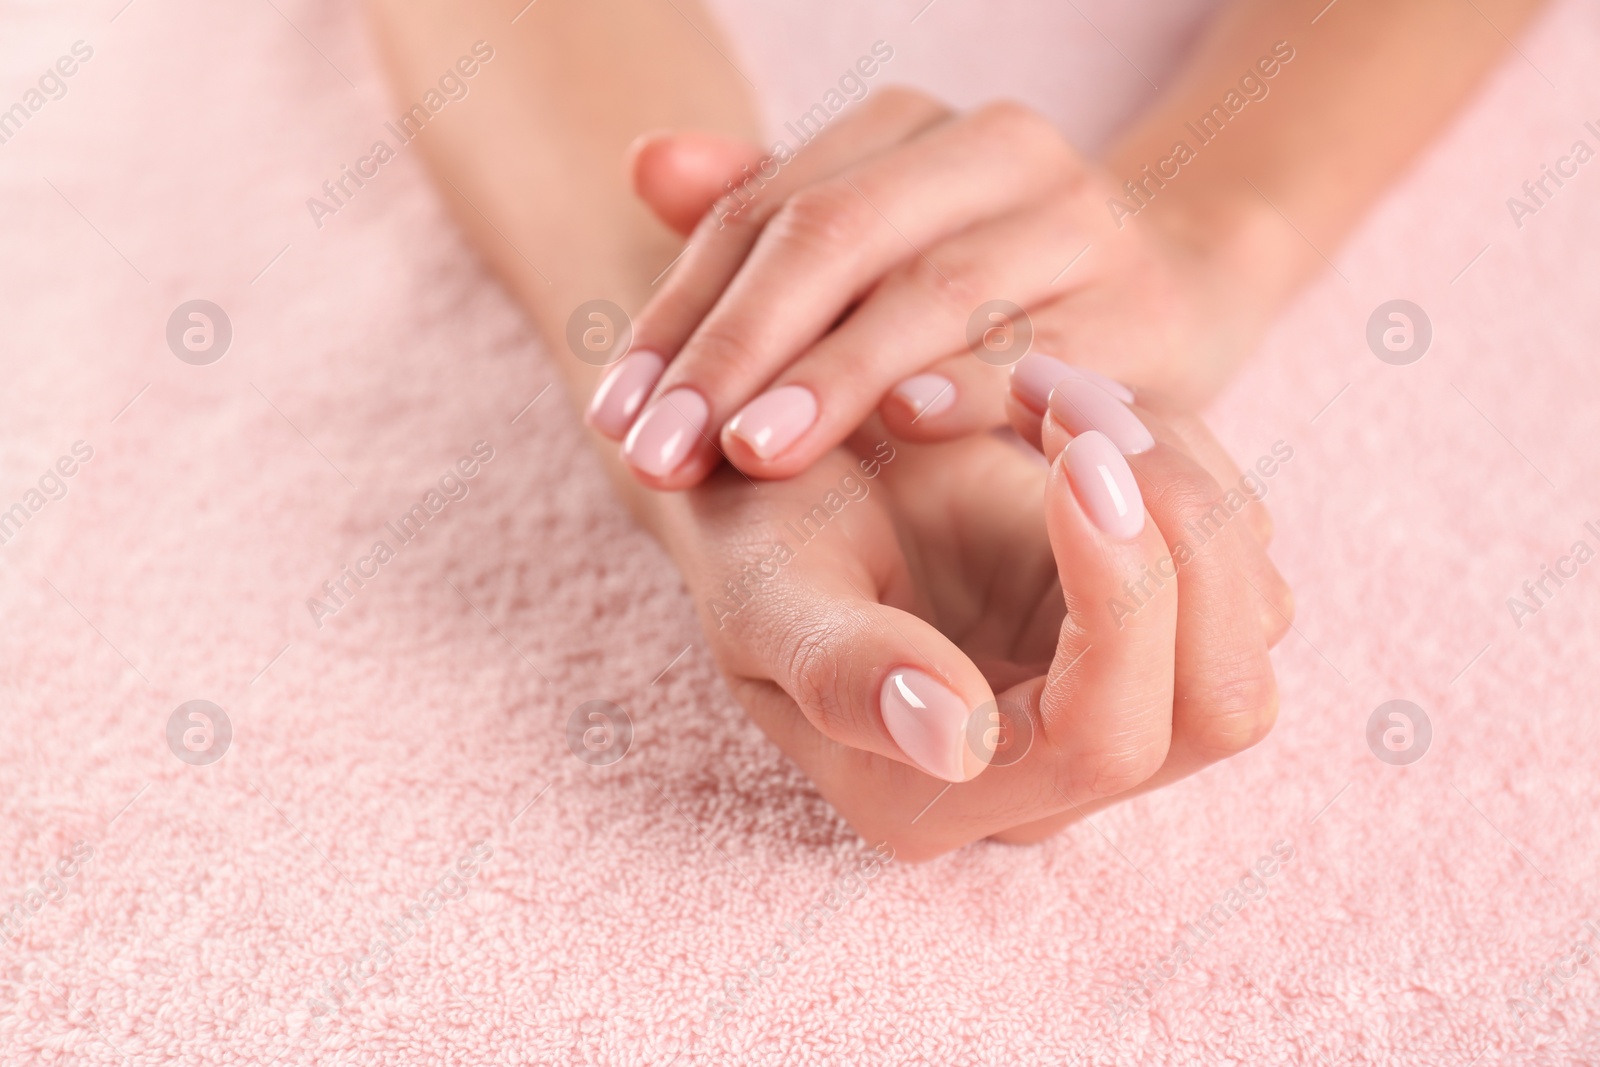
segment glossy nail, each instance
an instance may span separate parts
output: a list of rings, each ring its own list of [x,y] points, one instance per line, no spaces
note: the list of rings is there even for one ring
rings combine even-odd
[[[804,434],[816,421],[818,406],[814,394],[804,386],[788,385],[771,390],[746,404],[727,424],[725,432],[741,441],[762,460],[770,460],[783,452]]]
[[[1072,438],[1061,456],[1075,497],[1092,523],[1108,535],[1119,540],[1131,540],[1141,534],[1145,519],[1142,497],[1129,465],[1118,447],[1102,432],[1091,430]]]
[[[1150,431],[1129,407],[1095,383],[1085,379],[1066,379],[1058,382],[1049,399],[1049,412],[1071,435],[1077,436],[1090,431],[1098,431],[1104,434],[1126,455],[1135,455],[1149,450],[1155,443]]]
[[[586,414],[587,423],[605,436],[617,441],[623,437],[664,369],[665,361],[658,353],[646,349],[630,353],[606,373],[592,399]]]
[[[926,672],[903,666],[889,673],[880,689],[880,711],[885,725],[893,739],[907,757],[926,773],[950,782],[965,781],[981,770],[986,760],[969,751],[966,739],[970,711],[958,695]]]
[[[1105,375],[1086,368],[1074,367],[1075,372],[1083,378],[1094,383],[1117,399],[1130,405],[1135,399],[1135,394],[1128,386]]]
[[[904,380],[892,390],[891,395],[906,407],[913,415],[913,422],[927,416],[934,416],[953,407],[957,398],[955,383],[946,377],[938,374],[920,374]]]
[[[668,475],[686,459],[697,442],[702,439],[709,412],[706,401],[693,388],[679,387],[665,394],[646,410],[629,432],[623,446],[623,454],[628,463],[640,471],[659,478]]]
[[[1109,393],[1126,403],[1131,403],[1134,398],[1132,391],[1122,384],[1095,372],[1073,366],[1053,357],[1035,353],[1025,357],[1014,366],[1010,380],[1011,390],[1018,399],[1037,413],[1044,414],[1051,392],[1059,381],[1075,378],[1091,380]]]

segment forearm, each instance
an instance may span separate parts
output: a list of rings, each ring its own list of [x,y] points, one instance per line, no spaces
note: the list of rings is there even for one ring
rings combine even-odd
[[[1215,260],[1232,285],[1267,316],[1326,262],[1358,219],[1459,106],[1540,7],[1540,0],[1343,0],[1326,7],[1327,0],[1237,0],[1218,17],[1187,68],[1155,105],[1111,150],[1106,161],[1117,181],[1133,180],[1143,186],[1123,199],[1136,216],[1126,224],[1155,223]],[[1232,91],[1243,106],[1201,122]],[[1272,55],[1278,41],[1294,51],[1288,63]],[[1269,78],[1256,63],[1264,56],[1279,69]],[[1146,177],[1146,167],[1171,175],[1160,184]],[[1179,165],[1174,159],[1180,141],[1193,155]],[[1239,84],[1250,73],[1258,85]]]
[[[695,1],[590,0],[526,5],[527,0],[368,0],[371,19],[399,101],[418,101],[475,40],[494,48],[494,59],[473,81],[469,97],[428,125],[417,140],[461,226],[530,314],[575,400],[586,404],[604,369],[578,359],[566,346],[567,320],[578,305],[599,297],[634,313],[642,306],[658,273],[679,253],[682,240],[654,221],[633,196],[622,167],[625,149],[638,134],[661,127],[701,128],[756,140],[756,120],[744,83],[701,33],[716,35],[710,18]],[[621,469],[614,444],[596,436],[595,441],[616,486],[642,522],[655,528],[658,502]]]

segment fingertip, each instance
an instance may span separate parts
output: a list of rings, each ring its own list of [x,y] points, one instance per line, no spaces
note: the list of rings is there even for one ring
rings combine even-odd
[[[1268,584],[1272,586],[1270,595],[1265,593],[1257,598],[1267,645],[1270,649],[1280,643],[1292,627],[1295,610],[1295,599],[1292,589],[1280,578],[1275,582]]]
[[[1041,353],[1029,353],[1013,366],[1009,381],[1009,392],[1025,406],[1041,414],[1047,409],[1052,392],[1063,381],[1076,379],[1089,381],[1125,404],[1132,404],[1135,400],[1135,393],[1124,384],[1097,372]]]
[[[742,140],[704,131],[652,130],[634,139],[625,151],[624,164],[634,193],[647,203],[662,221],[683,235],[691,232],[699,221],[725,191],[728,183],[740,177],[741,169],[760,160],[761,150]]]
[[[1057,382],[1075,374],[1073,368],[1058,359],[1037,353],[1030,353],[1013,365],[1008,380],[1009,395],[1023,406],[1041,415],[1046,411],[1050,394]]]
[[[745,404],[724,426],[721,435],[726,446],[738,445],[761,465],[768,465],[781,458],[805,436],[817,422],[819,407],[816,396],[811,389],[799,384],[788,384],[769,390]]]
[[[660,146],[664,141],[672,136],[673,131],[668,128],[656,128],[639,134],[629,143],[624,152],[623,159],[624,174],[636,194],[640,194],[639,183],[642,168],[646,165],[645,160],[648,152]]]
[[[706,479],[719,464],[720,457],[703,458],[697,455],[692,457],[665,475],[657,475],[633,465],[623,454],[624,463],[634,480],[647,489],[658,492],[679,492],[694,488]]]
[[[893,388],[886,398],[886,403],[893,405],[896,411],[905,415],[909,419],[908,426],[922,419],[933,419],[955,407],[960,395],[955,382],[943,375],[934,373],[923,373],[904,379]]]
[[[922,670],[907,666],[894,669],[886,675],[879,694],[880,715],[888,733],[903,754],[914,766],[935,777],[954,784],[970,780],[988,767],[992,752],[987,729],[973,730],[975,712],[947,683]]]
[[[642,349],[633,351],[607,370],[596,390],[584,415],[585,423],[604,436],[614,441],[621,441],[627,433],[665,367],[665,359],[654,351]]]
[[[1041,449],[1047,461],[1053,463],[1058,459],[1072,438],[1072,434],[1052,415],[1048,414],[1042,419],[1041,430]]]
[[[1057,464],[1065,473],[1075,498],[1083,513],[1100,532],[1117,541],[1133,541],[1144,531],[1146,518],[1142,495],[1126,458],[1114,442],[1100,431],[1091,430],[1074,436],[1064,447]]]
[[[633,423],[621,445],[621,457],[639,482],[649,488],[667,491],[685,489],[697,484],[713,469],[720,458],[704,434],[710,410],[703,397],[694,388],[678,387],[668,391],[646,407]]]

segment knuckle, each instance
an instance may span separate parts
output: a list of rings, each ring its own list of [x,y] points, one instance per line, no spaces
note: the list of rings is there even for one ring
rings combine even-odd
[[[1236,754],[1258,743],[1266,737],[1275,723],[1279,704],[1278,690],[1270,668],[1263,665],[1243,668],[1211,686],[1200,699],[1199,714],[1192,743],[1203,757],[1213,762]]]
[[[1239,509],[1230,507],[1221,490],[1209,476],[1197,470],[1193,473],[1177,476],[1146,494],[1152,512],[1169,516],[1176,527],[1208,540],[1228,525],[1244,504],[1241,497]],[[1198,550],[1201,545],[1191,545]]]
[[[1170,741],[1164,735],[1159,739],[1151,739],[1079,754],[1068,763],[1062,789],[1066,796],[1092,800],[1120,795],[1144,783],[1154,775],[1165,762]]]
[[[986,298],[976,272],[969,263],[959,261],[936,264],[926,257],[916,256],[901,267],[903,285],[912,290],[923,300],[932,303],[935,309],[955,315],[963,323]]]
[[[819,621],[810,625],[789,627],[778,639],[775,657],[776,676],[783,680],[784,687],[821,733],[833,739],[843,736],[849,713],[848,701],[845,696],[846,686],[837,652],[839,633],[837,626]]]
[[[1256,506],[1250,509],[1253,530],[1263,547],[1269,546],[1274,537],[1276,526],[1275,519],[1270,510],[1263,504],[1257,502]]]
[[[732,193],[728,193],[717,200],[697,225],[692,242],[708,247],[717,242],[740,244],[748,243],[751,234],[759,231],[775,209],[772,199],[755,196],[748,202]]]
[[[721,392],[725,384],[736,379],[742,370],[756,365],[758,358],[758,342],[753,330],[734,320],[718,318],[706,322],[690,341],[682,355],[671,364],[674,379],[691,380],[704,392],[713,394]],[[664,381],[662,389],[670,388],[670,384]]]
[[[789,198],[772,219],[767,230],[772,240],[808,251],[837,250],[841,245],[858,238],[870,220],[871,208],[853,188],[844,183],[826,182],[802,190]]]
[[[1268,647],[1275,646],[1291,628],[1295,611],[1295,600],[1292,589],[1276,570],[1271,570],[1262,578],[1259,600],[1261,604],[1260,613],[1264,622]]]

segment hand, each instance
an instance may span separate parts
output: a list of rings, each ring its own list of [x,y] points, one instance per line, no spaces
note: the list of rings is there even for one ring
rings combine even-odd
[[[1151,432],[1150,447],[1128,459],[1121,488],[1141,524],[1104,531],[1093,521],[1097,474],[1081,464],[1106,438],[1084,430],[1069,386],[1055,402],[1073,425],[1049,414],[1039,421],[1040,440],[1057,456],[1048,476],[1018,448],[984,435],[938,446],[914,446],[882,436],[876,421],[795,479],[752,486],[727,468],[678,500],[663,533],[697,602],[715,656],[737,698],[845,818],[870,841],[886,840],[905,858],[928,858],[982,837],[1034,841],[1115,799],[1164,785],[1254,743],[1271,727],[1277,700],[1267,648],[1287,629],[1288,593],[1257,540],[1258,511],[1228,509],[1218,478],[1237,485],[1237,474],[1198,422],[1132,409]],[[1174,578],[1152,579],[1171,554],[1183,561]],[[995,725],[1010,735],[987,767]],[[1174,549],[1196,529],[1212,531],[1205,543]],[[819,505],[830,517],[804,523]],[[909,708],[906,690],[927,709]],[[1081,435],[1063,450],[1070,428]]]
[[[848,436],[875,407],[889,429],[907,440],[942,440],[1001,422],[1006,371],[972,355],[968,326],[982,303],[1001,298],[1027,309],[1033,348],[1189,402],[1216,388],[1249,343],[1240,298],[1210,269],[1203,251],[1154,226],[1117,226],[1105,204],[1116,191],[1041,118],[1014,104],[998,104],[961,116],[907,90],[885,90],[830,126],[770,179],[746,184],[701,217],[687,251],[635,324],[635,351],[612,371],[591,408],[590,424],[616,439],[628,433],[624,454],[640,482],[660,490],[692,486],[725,456],[748,475],[769,478],[791,477]],[[634,155],[635,184],[667,221],[683,226],[712,174],[772,174],[753,148],[703,135],[648,139]]]

